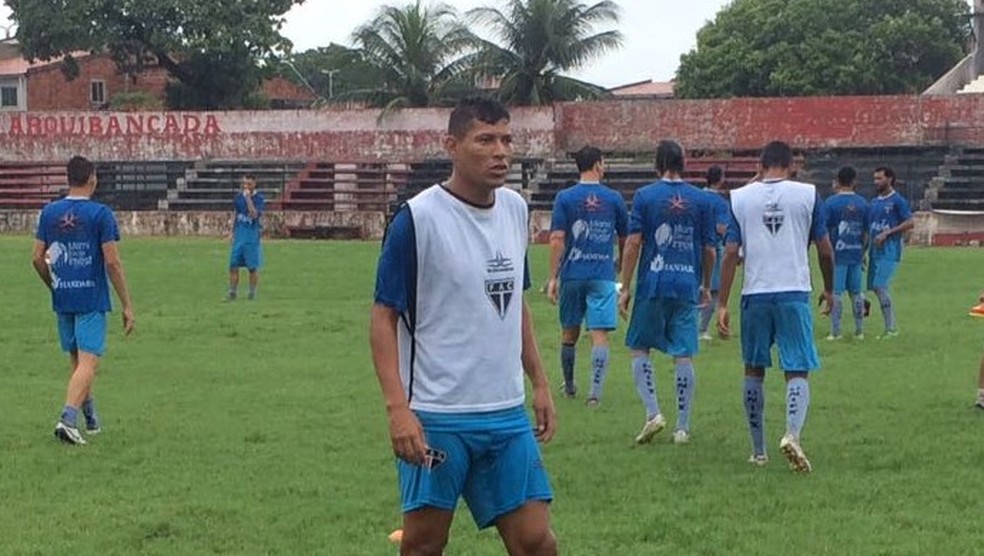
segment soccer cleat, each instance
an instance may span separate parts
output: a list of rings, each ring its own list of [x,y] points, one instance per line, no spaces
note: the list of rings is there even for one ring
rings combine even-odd
[[[888,330],[883,334],[877,337],[878,340],[885,340],[894,339],[899,337],[900,333],[895,330]]]
[[[974,407],[981,410],[984,410],[984,399],[982,399],[978,398],[975,402]]]
[[[860,341],[865,339],[865,337],[864,333],[860,332],[854,335],[854,339]]]
[[[86,422],[86,435],[97,435],[101,433],[101,428],[98,422]]]
[[[969,316],[980,318],[984,318],[984,303],[981,303],[971,308],[969,312]]]
[[[761,467],[766,465],[769,461],[768,455],[764,454],[753,454],[748,458],[748,463],[754,465]]]
[[[827,342],[828,341],[836,341],[841,340],[844,336],[831,334],[826,337]]]
[[[87,442],[76,427],[70,426],[60,421],[56,423],[54,431],[55,437],[68,444],[77,445],[85,445]]]
[[[598,408],[600,405],[600,400],[597,398],[593,397],[589,397],[586,401],[586,406],[591,409]]]
[[[678,430],[673,433],[673,442],[678,445],[689,444],[690,438],[688,431],[682,430]]]
[[[714,338],[706,331],[700,335],[699,339],[703,341],[710,341]]]
[[[786,457],[789,462],[791,469],[797,472],[808,473],[813,469],[804,452],[796,439],[787,433],[780,441],[780,451]]]
[[[567,399],[575,399],[577,395],[577,388],[574,384],[568,385],[565,381],[561,383],[561,389],[563,397]]]
[[[651,442],[655,435],[665,428],[666,424],[665,418],[661,414],[657,414],[646,422],[640,433],[636,436],[635,441],[638,444],[643,444]]]

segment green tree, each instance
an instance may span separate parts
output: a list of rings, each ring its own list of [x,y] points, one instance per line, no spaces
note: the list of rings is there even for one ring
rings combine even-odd
[[[385,72],[368,61],[360,50],[333,43],[326,47],[319,47],[295,54],[291,60],[298,72],[319,96],[329,100],[350,100],[353,96],[353,92],[370,91],[379,87],[385,80]],[[300,84],[306,86],[293,71],[280,73]]]
[[[419,1],[401,7],[383,6],[373,19],[355,30],[351,39],[363,60],[374,68],[383,77],[374,86],[348,93],[349,97],[366,99],[376,106],[389,108],[441,105],[450,101],[449,94],[459,82],[456,78],[460,67],[455,61],[471,43],[472,35],[458,18],[456,9],[444,4],[433,4],[425,6]]]
[[[889,2],[846,0],[734,0],[698,32],[696,48],[683,56],[677,73],[676,95],[685,98],[715,98],[743,96],[863,95],[920,93],[962,58],[970,33],[968,4],[962,0],[896,0]]]
[[[277,53],[289,52],[291,43],[280,34],[284,13],[304,0],[47,0],[5,0],[18,26],[16,37],[26,58],[48,60],[67,56],[64,67],[69,78],[78,71],[71,53],[79,51],[111,54],[121,71],[136,76],[148,66],[157,65],[165,69],[187,89],[197,89],[215,84],[209,74],[225,72],[221,64],[232,63],[241,70],[243,62],[255,68],[257,61]],[[221,94],[233,100],[249,98],[260,83],[249,74],[239,87],[226,86]],[[234,103],[224,98],[216,102],[227,106]],[[206,98],[211,93],[199,90],[196,95]]]
[[[521,105],[541,105],[557,101],[596,98],[606,95],[604,88],[564,75],[622,45],[622,34],[616,30],[595,32],[597,25],[618,23],[620,9],[615,1],[605,0],[590,5],[574,0],[508,0],[502,9],[494,7],[477,8],[468,12],[468,18],[492,32],[492,39],[477,39],[478,50],[465,61],[475,74],[498,83],[498,96],[507,103]]]

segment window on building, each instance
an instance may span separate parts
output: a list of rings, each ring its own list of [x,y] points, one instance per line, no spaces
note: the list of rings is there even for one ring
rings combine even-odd
[[[18,88],[15,86],[0,86],[0,107],[18,107]]]
[[[90,95],[90,103],[100,105],[105,104],[106,100],[105,82],[101,80],[91,80]]]

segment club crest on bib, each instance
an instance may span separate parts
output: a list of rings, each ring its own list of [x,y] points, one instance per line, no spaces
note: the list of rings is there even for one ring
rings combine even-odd
[[[778,233],[782,226],[784,221],[784,214],[778,203],[772,202],[766,205],[765,210],[762,217],[763,223],[770,232],[774,236]]]
[[[487,260],[487,270],[488,276],[485,281],[486,294],[500,318],[504,319],[515,292],[516,282],[512,260],[504,256],[501,252],[497,252],[494,258]]]

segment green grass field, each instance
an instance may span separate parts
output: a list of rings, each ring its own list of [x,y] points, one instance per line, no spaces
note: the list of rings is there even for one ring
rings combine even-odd
[[[68,363],[60,352],[48,296],[29,265],[30,238],[0,237],[4,308],[0,313],[0,554],[267,554],[392,555],[386,535],[400,524],[397,489],[384,412],[369,355],[367,325],[378,243],[269,241],[259,300],[223,303],[227,244],[215,239],[127,239],[121,247],[137,311],[137,333],[124,340],[115,314],[107,353],[95,390],[105,432],[81,449],[59,444],[50,434],[62,404]],[[564,555],[724,554],[968,554],[984,552],[984,533],[980,525],[981,443],[984,413],[971,409],[984,326],[965,315],[982,285],[980,251],[909,249],[894,289],[902,338],[878,342],[880,311],[868,320],[869,341],[820,345],[824,368],[813,380],[812,406],[802,442],[815,467],[812,476],[790,474],[776,447],[783,430],[784,392],[780,375],[767,380],[767,437],[773,461],[763,469],[746,464],[750,449],[741,400],[741,369],[737,341],[716,341],[696,359],[698,382],[691,445],[675,447],[664,431],[650,447],[631,444],[645,416],[633,388],[623,329],[614,336],[614,358],[602,408],[588,411],[581,401],[558,400],[559,434],[543,451],[556,493],[552,519]],[[477,532],[464,506],[460,507],[447,554],[484,555],[504,553],[494,530]],[[534,290],[529,294],[551,382],[559,382],[558,327],[554,308]],[[671,421],[675,418],[670,361],[656,357],[660,402]],[[540,246],[532,252],[534,283],[542,283],[548,251]],[[579,348],[578,378],[586,386],[589,345]],[[818,319],[817,338],[827,335],[827,322]]]

